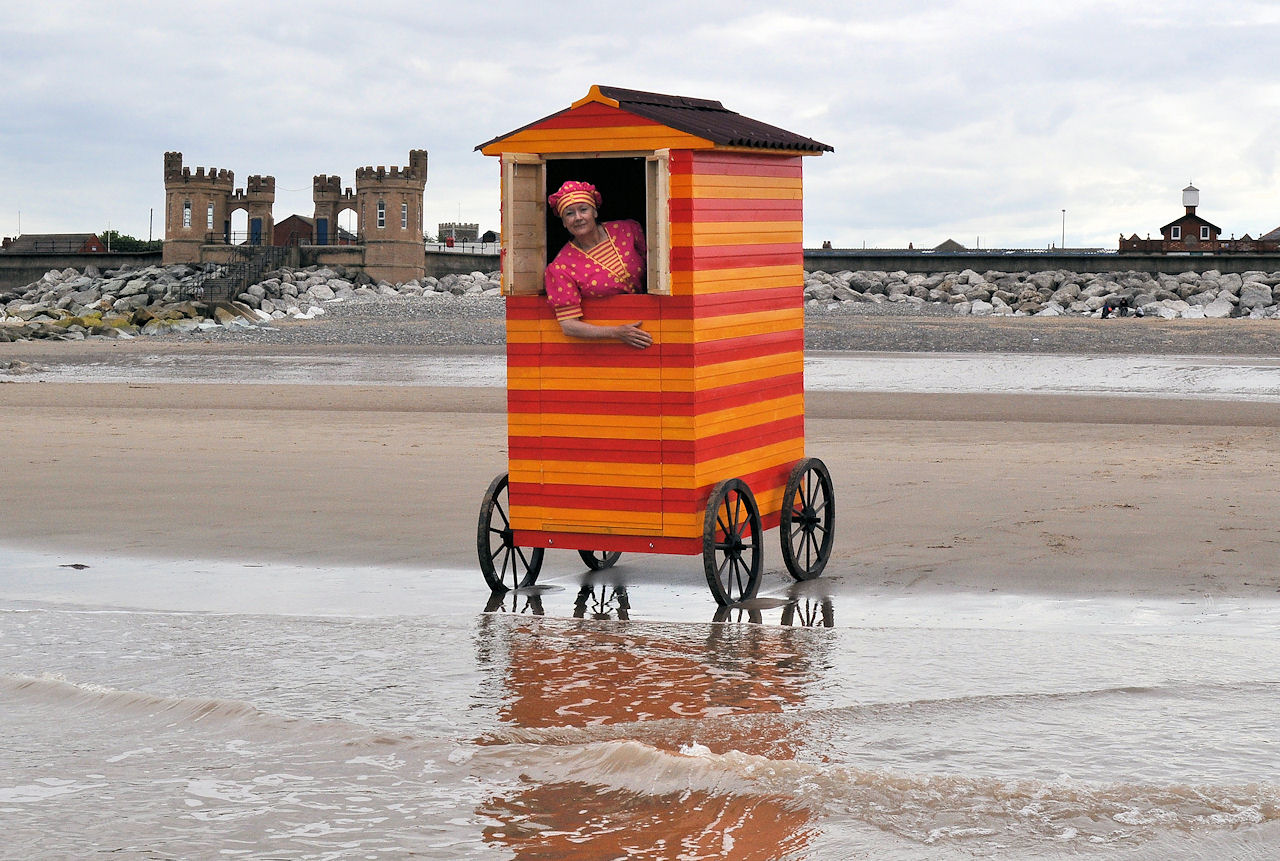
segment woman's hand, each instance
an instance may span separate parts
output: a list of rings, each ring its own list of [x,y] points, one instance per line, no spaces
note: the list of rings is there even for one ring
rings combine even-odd
[[[642,320],[634,323],[614,327],[615,337],[624,344],[639,349],[644,349],[652,345],[653,341],[652,336],[642,328]]]

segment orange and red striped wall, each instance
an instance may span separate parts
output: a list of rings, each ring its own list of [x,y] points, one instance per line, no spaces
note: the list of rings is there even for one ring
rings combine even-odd
[[[670,153],[670,295],[623,296],[583,302],[587,321],[604,325],[640,321],[655,336],[654,346],[641,352],[617,343],[575,341],[563,336],[543,296],[507,297],[510,513],[518,545],[585,549],[687,553],[701,553],[704,509],[712,487],[724,478],[741,477],[754,491],[767,529],[777,524],[788,470],[804,453],[802,185],[801,157],[718,149],[673,149]]]

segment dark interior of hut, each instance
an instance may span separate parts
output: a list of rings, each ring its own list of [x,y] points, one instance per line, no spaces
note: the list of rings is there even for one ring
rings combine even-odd
[[[623,157],[618,158],[549,158],[546,162],[546,187],[549,193],[559,188],[563,182],[570,180],[584,181],[595,185],[603,200],[597,216],[601,222],[633,219],[646,226],[646,160],[642,157]],[[548,264],[571,237],[559,219],[548,207],[547,231]]]

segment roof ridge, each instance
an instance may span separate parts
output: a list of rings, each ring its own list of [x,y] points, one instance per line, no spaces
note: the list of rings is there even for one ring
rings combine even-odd
[[[622,88],[604,85],[599,85],[596,89],[604,96],[625,103],[647,104],[668,107],[722,111],[730,113],[720,101]]]

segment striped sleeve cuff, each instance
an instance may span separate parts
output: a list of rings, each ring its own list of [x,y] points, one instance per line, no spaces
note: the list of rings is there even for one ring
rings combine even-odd
[[[554,309],[557,321],[582,318],[584,316],[580,302],[575,304],[561,307],[555,307]]]

